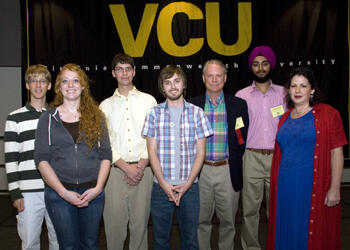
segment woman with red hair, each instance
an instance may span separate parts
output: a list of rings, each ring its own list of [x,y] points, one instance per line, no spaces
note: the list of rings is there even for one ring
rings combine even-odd
[[[112,157],[108,133],[103,115],[89,93],[89,84],[87,74],[76,64],[66,64],[58,74],[55,84],[55,97],[53,103],[54,107],[40,117],[35,142],[35,162],[46,184],[45,191],[45,201],[48,212],[55,228],[60,249],[98,249],[98,239],[99,225],[104,205],[104,185],[108,176]]]

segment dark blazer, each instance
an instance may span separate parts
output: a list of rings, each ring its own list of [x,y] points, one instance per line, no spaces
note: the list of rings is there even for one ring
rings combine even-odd
[[[248,110],[246,101],[240,98],[230,95],[224,94],[224,98],[226,109],[228,126],[229,160],[230,171],[232,184],[233,188],[236,192],[241,190],[243,185],[242,174],[242,159],[245,149],[245,145],[247,137],[249,122]],[[244,142],[244,143],[240,145],[238,139],[235,129],[236,118],[242,117],[244,123],[244,127],[240,129]],[[188,101],[204,109],[206,97],[206,94],[200,96],[192,98]]]

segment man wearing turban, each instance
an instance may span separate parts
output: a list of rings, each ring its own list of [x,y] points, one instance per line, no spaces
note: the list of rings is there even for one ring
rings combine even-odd
[[[276,64],[276,56],[273,50],[268,46],[257,46],[250,54],[248,60],[249,67],[253,80],[251,85],[237,92],[236,96],[245,100],[248,104],[249,124],[246,148],[243,158],[243,188],[241,192],[243,213],[243,217],[241,235],[241,240],[243,249],[257,250],[261,249],[258,238],[259,218],[259,212],[265,190],[266,211],[268,211],[270,183],[270,173],[273,151],[279,118],[283,114],[286,109],[284,87],[273,84],[270,78],[271,72],[274,68]]]

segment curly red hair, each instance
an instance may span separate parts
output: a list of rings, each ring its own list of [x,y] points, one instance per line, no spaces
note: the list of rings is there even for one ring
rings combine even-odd
[[[82,130],[85,134],[85,141],[91,149],[102,139],[104,131],[103,114],[92,97],[90,93],[89,86],[89,78],[79,65],[70,63],[63,66],[57,76],[54,89],[56,94],[53,101],[51,102],[50,106],[57,107],[63,103],[63,96],[60,90],[61,78],[62,73],[67,70],[77,73],[79,77],[80,84],[83,88],[81,95],[80,101],[80,105],[77,112],[80,112],[79,134],[78,141],[82,141]]]

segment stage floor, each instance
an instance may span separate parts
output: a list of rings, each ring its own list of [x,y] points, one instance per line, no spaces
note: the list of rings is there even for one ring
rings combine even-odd
[[[1,193],[0,198],[0,250],[13,250],[20,249],[21,243],[17,233],[15,212],[10,203],[10,196],[6,193]],[[346,250],[350,249],[350,185],[342,186],[342,249]],[[267,221],[265,211],[265,205],[263,202],[260,214],[261,218],[259,236],[260,234],[260,242],[264,249],[267,231]],[[171,249],[177,250],[180,249],[180,233],[175,219],[171,234]],[[239,208],[236,221],[236,227],[235,250],[239,250],[242,249],[240,243],[241,211]],[[218,248],[217,244],[218,240],[218,225],[219,221],[214,217],[213,222],[213,228],[211,241],[213,250]],[[103,222],[101,222],[99,237],[99,244],[100,250],[104,250],[107,249],[103,225]],[[42,249],[48,249],[48,240],[45,225],[41,237]],[[149,230],[148,234],[149,244],[149,249],[153,249],[152,225],[149,222]],[[123,248],[128,250],[128,247]]]

